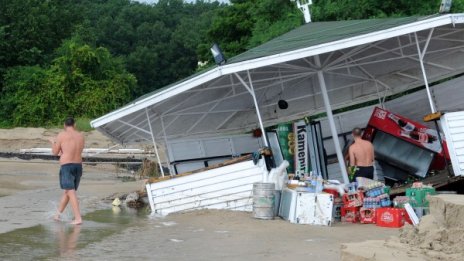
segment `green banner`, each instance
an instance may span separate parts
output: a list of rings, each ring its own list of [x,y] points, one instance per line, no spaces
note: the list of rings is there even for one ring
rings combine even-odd
[[[287,123],[289,124],[279,124],[277,128],[277,133],[281,150],[283,155],[284,160],[287,160],[289,163],[289,167],[287,168],[287,172],[290,173],[294,173],[294,163],[295,141],[295,137],[293,131],[293,127],[291,123]]]

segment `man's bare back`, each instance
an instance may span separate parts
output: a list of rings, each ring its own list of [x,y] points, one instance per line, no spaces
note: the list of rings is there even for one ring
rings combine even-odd
[[[56,154],[61,153],[60,160],[60,166],[69,163],[82,163],[82,153],[84,146],[84,136],[73,128],[69,128],[64,131],[60,132],[57,138],[56,143],[53,147],[53,153]]]
[[[75,129],[75,122],[73,118],[69,116],[64,123],[64,131],[59,133],[56,139],[49,139],[52,147],[52,151],[54,155],[60,155],[60,169],[59,176],[60,186],[64,192],[59,205],[57,212],[54,216],[55,221],[60,221],[60,216],[70,202],[74,215],[74,219],[70,224],[77,225],[82,224],[82,218],[80,213],[79,204],[76,192],[78,188],[82,174],[82,153],[84,146],[84,136]]]
[[[372,144],[368,141],[364,140],[360,138],[356,138],[354,143],[350,146],[349,150],[350,160],[350,166],[358,166],[362,167],[373,166],[374,158],[374,148]]]

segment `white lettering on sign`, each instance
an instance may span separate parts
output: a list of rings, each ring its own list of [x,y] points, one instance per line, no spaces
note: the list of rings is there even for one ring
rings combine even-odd
[[[306,125],[304,121],[300,121],[295,123],[294,127],[296,147],[295,145],[295,170],[297,175],[303,175],[303,174],[308,172],[308,161],[307,140]]]
[[[383,221],[387,223],[391,223],[395,220],[394,219],[393,215],[389,212],[386,212],[382,214],[381,219]]]
[[[374,116],[378,118],[383,120],[384,119],[386,118],[387,112],[383,110],[377,108],[375,111]]]

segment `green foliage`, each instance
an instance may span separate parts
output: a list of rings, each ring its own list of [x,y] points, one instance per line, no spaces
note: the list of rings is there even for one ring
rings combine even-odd
[[[76,119],[76,126],[77,130],[85,132],[88,132],[94,130],[91,126],[90,124],[91,120],[90,118],[85,118],[81,117]]]
[[[93,48],[74,38],[64,42],[57,52],[57,57],[49,68],[45,69],[35,66],[13,67],[6,72],[5,85],[0,98],[0,104],[3,108],[0,115],[3,125],[26,126],[52,126],[61,123],[66,116],[71,115],[75,117],[93,118],[108,112],[129,101],[130,97],[130,91],[136,84],[136,78],[126,71],[121,61],[112,57],[106,48]]]
[[[72,115],[86,119],[98,117],[133,99],[190,75],[199,69],[198,61],[213,61],[209,49],[214,42],[218,43],[229,58],[300,26],[305,20],[293,1],[285,0],[231,0],[229,4],[199,0],[187,3],[180,0],[161,0],[154,4],[145,4],[129,0],[0,0],[0,107],[0,127],[29,126],[59,126],[65,116]],[[436,14],[439,8],[440,0],[314,0],[311,9],[313,21],[321,21]],[[452,12],[464,12],[464,0],[453,0]]]
[[[210,29],[208,31],[208,38],[209,42],[217,42],[221,47],[227,57],[231,57],[245,51],[250,48],[254,47],[301,25],[303,21],[302,15],[292,2],[285,0],[231,0],[231,5],[227,6],[217,11]],[[210,58],[210,53],[209,56],[202,57],[206,60]]]

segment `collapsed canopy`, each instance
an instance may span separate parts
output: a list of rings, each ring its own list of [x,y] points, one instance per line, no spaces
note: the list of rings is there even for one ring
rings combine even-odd
[[[397,18],[309,23],[231,59],[223,66],[213,68],[146,95],[119,109],[92,121],[91,125],[120,143],[151,142],[151,131],[156,139],[192,136],[205,136],[246,131],[259,126],[252,97],[243,83],[254,89],[264,125],[268,126],[323,112],[324,108],[317,72],[323,70],[332,109],[336,109],[398,93],[425,84],[420,66],[417,42],[423,55],[428,81],[436,81],[464,72],[464,14],[450,14],[441,16]],[[280,99],[288,102],[288,109],[280,110],[277,104]],[[321,66],[317,66],[316,58],[320,58]],[[152,131],[148,123],[147,114],[150,118]]]

